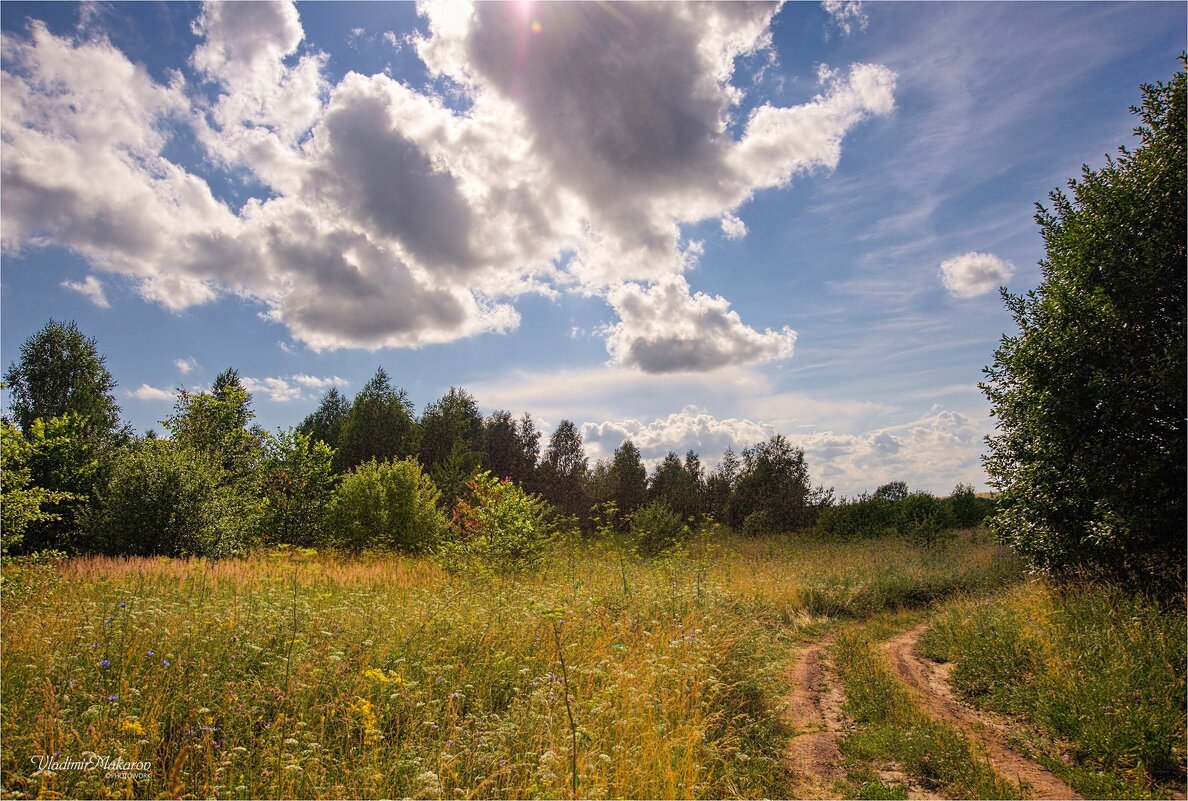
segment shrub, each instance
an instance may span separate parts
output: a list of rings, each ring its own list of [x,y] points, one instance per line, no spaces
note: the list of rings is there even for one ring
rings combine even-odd
[[[82,517],[93,547],[101,551],[121,555],[202,556],[216,558],[242,552],[253,544],[252,537],[262,505],[221,482],[223,470],[220,464],[191,448],[167,440],[144,440],[117,455],[105,485],[98,493],[96,504]]]
[[[741,531],[744,535],[755,537],[770,533],[773,529],[770,514],[766,511],[760,510],[748,514],[744,519],[741,527]]]
[[[487,470],[470,479],[463,495],[458,498],[454,508],[448,538],[442,545],[441,555],[448,566],[459,569],[473,562],[495,569],[522,569],[539,565],[552,535],[552,529],[548,522],[549,506],[541,497],[526,492],[508,479],[496,479]]]
[[[0,460],[3,464],[2,487],[2,499],[0,503],[0,552],[7,554],[22,544],[26,530],[33,524],[56,520],[60,516],[47,508],[74,498],[69,493],[50,491],[32,484],[29,464],[32,448],[16,426],[6,420],[0,420]]]
[[[639,553],[646,556],[656,555],[670,548],[683,540],[688,531],[679,515],[666,504],[661,501],[653,501],[640,508],[632,517],[630,527],[631,537]]]
[[[414,552],[432,550],[437,544],[446,526],[446,519],[437,506],[440,493],[415,459],[407,458],[402,460],[378,462],[373,459],[360,465],[344,477],[334,496],[327,514],[328,535],[331,542],[348,550],[359,551],[373,547],[387,547]]]

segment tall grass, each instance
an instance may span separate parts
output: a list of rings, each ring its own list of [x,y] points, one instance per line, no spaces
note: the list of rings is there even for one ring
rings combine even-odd
[[[780,706],[791,637],[823,613],[859,615],[876,605],[915,601],[913,582],[930,584],[929,593],[975,589],[1007,576],[985,543],[957,543],[943,556],[897,542],[844,545],[727,540],[662,558],[624,563],[599,547],[554,554],[537,573],[469,577],[446,573],[429,559],[383,556],[349,560],[306,552],[267,553],[225,561],[88,558],[37,571],[6,563],[0,661],[3,789],[8,796],[391,797],[571,797],[574,781],[582,797],[780,797],[789,794]],[[37,773],[29,757],[42,754],[83,759],[85,752],[153,763],[147,781],[109,780],[97,772]]]
[[[1088,585],[1059,589],[1038,582],[1021,585],[990,599],[971,599],[949,604],[935,619],[920,645],[932,658],[955,662],[951,680],[966,698],[995,711],[1029,716],[1054,736],[1066,740],[1078,764],[1071,768],[1053,764],[1073,787],[1089,797],[1160,797],[1172,786],[1183,786],[1186,720],[1186,620],[1183,606],[1167,609],[1113,587]]]

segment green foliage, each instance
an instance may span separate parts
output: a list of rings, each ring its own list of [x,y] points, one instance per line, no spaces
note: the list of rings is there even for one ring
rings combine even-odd
[[[254,544],[252,539],[263,504],[238,488],[224,482],[224,469],[209,455],[177,442],[145,439],[117,454],[104,486],[99,489],[95,503],[83,518],[91,547],[110,554],[175,556],[190,555],[217,558],[241,553]]]
[[[586,516],[590,507],[587,482],[589,470],[580,432],[571,420],[562,420],[552,435],[540,467],[539,477],[542,494],[549,502],[559,507],[565,513],[582,519]]]
[[[961,528],[972,528],[982,524],[994,511],[994,502],[987,498],[978,498],[971,485],[959,483],[945,501],[954,526]]]
[[[902,500],[908,496],[908,487],[905,481],[898,480],[879,486],[874,493],[874,497],[884,499],[890,501],[897,501]]]
[[[552,538],[553,532],[549,524],[549,506],[543,499],[526,492],[508,479],[499,480],[484,470],[467,484],[467,491],[454,506],[448,538],[443,542],[440,553],[445,564],[456,569],[472,567],[498,571],[537,568],[544,558],[546,547]]]
[[[258,472],[258,484],[261,495],[267,504],[261,523],[265,541],[309,546],[319,543],[323,535],[325,514],[338,480],[332,469],[333,450],[323,441],[314,439],[309,435],[291,429],[266,438]]]
[[[376,547],[384,547],[413,552],[428,551],[435,548],[446,527],[446,519],[437,506],[441,494],[414,458],[387,462],[367,461],[345,476],[335,493],[328,512],[328,529],[331,543],[354,552]]]
[[[496,477],[511,479],[522,487],[529,488],[535,486],[535,473],[539,456],[539,434],[530,415],[525,413],[517,424],[508,411],[496,411],[484,421],[483,439],[486,465]]]
[[[630,515],[643,505],[648,496],[648,479],[646,470],[639,450],[630,439],[626,439],[614,453],[607,478],[608,482],[609,497],[603,500],[613,501],[620,512],[625,515]]]
[[[33,484],[29,464],[32,448],[19,429],[6,419],[0,419],[0,461],[2,468],[0,480],[0,553],[6,554],[22,545],[26,531],[32,525],[60,519],[60,514],[49,509],[60,503],[71,500],[75,497],[65,492],[48,490]]]
[[[1072,198],[1059,191],[1051,193],[1052,211],[1040,206],[1036,217],[1046,245],[1042,285],[1023,296],[1003,295],[1020,333],[1004,337],[982,385],[999,423],[984,463],[992,484],[1001,491],[992,528],[1042,571],[1063,576],[1084,567],[1169,592],[1182,591],[1185,561],[1184,538],[1186,466],[1185,425],[1186,343],[1185,337],[1186,181],[1185,73],[1181,70],[1169,83],[1144,86],[1136,150],[1122,150],[1100,170],[1084,169],[1080,180],[1069,181]]]
[[[675,453],[669,452],[657,466],[650,480],[649,497],[664,503],[683,519],[699,516],[702,510],[701,491],[698,476],[690,472]],[[691,451],[690,456],[697,457]]]
[[[247,428],[256,415],[251,408],[251,396],[244,387],[236,370],[229,368],[216,377],[209,392],[192,393],[184,389],[178,389],[173,415],[162,422],[177,443],[206,455],[223,468],[225,481],[239,481],[251,475],[259,458],[263,431]]]
[[[441,493],[439,504],[446,510],[452,507],[456,499],[465,493],[467,486],[472,479],[482,469],[482,454],[468,449],[462,441],[456,441],[453,448],[443,460],[433,464],[431,471],[432,480]]]
[[[753,512],[762,511],[767,513],[773,530],[786,532],[798,530],[811,523],[814,514],[810,504],[811,487],[803,451],[790,445],[782,435],[777,435],[744,451],[742,468],[734,487],[731,522],[737,525]]]
[[[339,444],[335,454],[335,470],[342,473],[370,460],[383,461],[411,456],[417,452],[417,433],[412,404],[404,390],[393,388],[387,373],[379,367],[375,374],[355,397],[341,431]]]
[[[756,537],[770,534],[773,530],[773,526],[770,514],[764,510],[761,510],[750,513],[745,517],[739,531],[744,535],[751,537]]]
[[[732,516],[734,486],[737,480],[739,464],[736,454],[728,447],[723,454],[716,469],[705,480],[704,503],[705,511],[722,523],[734,523]]]
[[[351,404],[339,391],[335,386],[326,391],[314,412],[307,416],[298,427],[298,431],[308,436],[314,442],[324,442],[333,449],[338,447],[343,427],[350,412]]]
[[[25,534],[24,550],[38,550],[53,548],[74,551],[86,545],[80,538],[80,519],[98,486],[103,482],[106,469],[112,458],[115,446],[111,439],[97,436],[91,431],[86,419],[75,411],[59,417],[34,419],[27,434],[29,448],[28,461],[32,484],[53,492],[66,493],[69,497],[57,505],[54,518],[33,524]]]
[[[419,456],[421,463],[432,470],[450,458],[480,467],[484,457],[483,436],[483,420],[474,397],[462,389],[452,387],[443,397],[427,406],[420,420],[420,441]]]
[[[921,642],[922,651],[934,658],[955,663],[950,679],[959,693],[976,704],[1011,715],[1027,715],[1052,735],[1069,742],[1082,767],[1067,774],[1067,780],[1086,797],[1142,798],[1163,796],[1156,785],[1174,783],[1183,771],[1186,692],[1185,612],[1181,603],[1169,608],[1111,586],[1067,586],[1056,590],[1033,582],[988,600],[969,600],[950,604],[938,614]]]
[[[74,322],[62,323],[51,319],[44,328],[22,344],[20,362],[10,364],[4,378],[11,395],[11,409],[17,423],[24,432],[28,433],[35,419],[60,417],[72,413],[80,415],[89,434],[99,436],[111,435],[119,424],[119,408],[111,393],[117,385],[105,366],[105,358],[98,353],[95,339],[85,337]]]
[[[642,556],[655,556],[683,542],[689,534],[689,530],[683,518],[662,501],[652,501],[637,510],[630,518],[630,533],[635,548]]]

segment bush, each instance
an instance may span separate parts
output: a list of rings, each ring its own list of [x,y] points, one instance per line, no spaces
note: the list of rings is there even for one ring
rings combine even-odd
[[[653,501],[640,508],[631,518],[630,531],[635,547],[641,555],[648,556],[657,555],[682,541],[688,532],[680,516],[666,504],[660,501]]]
[[[548,522],[549,506],[541,497],[526,492],[508,479],[501,480],[484,471],[470,480],[463,495],[456,500],[448,538],[442,545],[441,556],[450,568],[461,568],[476,562],[487,568],[502,569],[520,569],[538,566],[543,558],[545,548],[551,539],[552,531]]]
[[[386,547],[415,552],[427,551],[435,548],[446,526],[446,519],[437,506],[440,493],[415,459],[407,458],[403,460],[378,462],[373,459],[360,465],[344,477],[334,496],[327,514],[328,536],[332,543],[347,550],[358,551],[374,547]]]
[[[7,420],[0,420],[0,460],[3,464],[2,487],[2,499],[0,503],[0,552],[6,554],[22,545],[26,530],[32,525],[59,519],[61,515],[48,509],[64,501],[72,500],[73,496],[68,493],[51,491],[32,484],[31,473],[28,463],[32,454],[32,448],[19,429]]]
[[[99,490],[96,505],[82,516],[93,547],[103,552],[122,555],[201,556],[215,558],[237,554],[250,547],[262,504],[221,483],[223,468],[208,457],[188,447],[164,440],[144,440],[117,455],[105,486]]]
[[[761,510],[750,513],[744,519],[741,528],[741,533],[747,536],[757,537],[770,533],[773,529],[770,513]]]

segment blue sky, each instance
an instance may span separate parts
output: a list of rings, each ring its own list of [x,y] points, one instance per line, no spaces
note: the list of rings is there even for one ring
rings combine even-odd
[[[994,422],[976,385],[1000,336],[1012,328],[996,287],[1022,292],[1037,285],[1042,248],[1033,203],[1131,138],[1139,84],[1169,78],[1186,43],[1184,3],[1012,3],[564,4],[285,4],[3,3],[2,185],[3,270],[0,354],[7,365],[47,319],[75,319],[106,356],[125,416],[139,431],[159,425],[178,386],[200,388],[229,365],[249,381],[258,421],[269,428],[295,425],[331,384],[351,396],[381,364],[421,409],[454,385],[469,388],[484,410],[531,411],[547,431],[565,416],[581,425],[591,457],[606,456],[628,435],[650,460],[695,447],[707,462],[780,431],[806,450],[813,478],[849,495],[895,479],[942,494],[960,480],[985,487],[979,458]]]

